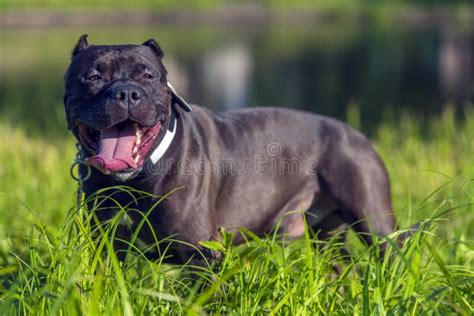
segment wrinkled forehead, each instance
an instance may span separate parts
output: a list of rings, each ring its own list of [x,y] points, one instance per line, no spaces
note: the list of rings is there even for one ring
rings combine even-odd
[[[99,46],[91,46],[74,58],[71,64],[71,68],[77,72],[89,71],[92,69],[99,71],[112,71],[123,70],[129,68],[148,68],[160,70],[160,64],[158,59],[149,47],[138,45],[115,45],[113,46],[105,45]]]

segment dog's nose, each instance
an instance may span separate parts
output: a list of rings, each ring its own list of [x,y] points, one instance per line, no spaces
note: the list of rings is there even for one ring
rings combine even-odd
[[[118,100],[121,105],[124,106],[133,107],[137,105],[140,101],[142,96],[140,91],[141,90],[136,87],[131,85],[124,85],[126,86],[121,86],[114,89],[113,94],[112,93],[114,99]]]

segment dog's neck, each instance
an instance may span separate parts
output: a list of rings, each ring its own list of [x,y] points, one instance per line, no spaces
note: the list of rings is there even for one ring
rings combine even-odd
[[[171,98],[171,114],[169,123],[165,134],[157,148],[153,152],[150,157],[153,164],[156,164],[163,156],[167,150],[170,146],[173,139],[176,133],[178,123],[177,125],[176,109],[173,107],[176,106],[181,108],[187,112],[191,112],[192,110],[191,106],[180,96],[177,93],[175,89],[169,81],[167,81],[167,85],[170,90]]]

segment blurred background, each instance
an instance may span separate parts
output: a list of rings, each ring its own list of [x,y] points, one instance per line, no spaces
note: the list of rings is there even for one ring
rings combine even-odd
[[[458,109],[472,104],[474,96],[474,12],[468,1],[417,1],[301,1],[262,0],[258,1],[154,1],[150,0],[128,1],[111,1],[59,0],[40,1],[30,0],[2,0],[0,7],[0,115],[3,120],[26,129],[30,134],[48,138],[67,135],[62,104],[63,85],[62,78],[69,61],[72,48],[81,34],[87,33],[91,44],[107,44],[140,43],[154,37],[165,50],[165,64],[169,71],[169,79],[188,101],[218,110],[255,106],[279,106],[292,107],[332,116],[345,120],[355,111],[360,119],[356,127],[371,135],[383,120],[397,118],[403,112],[409,112],[423,124],[430,116],[438,114],[448,105]]]

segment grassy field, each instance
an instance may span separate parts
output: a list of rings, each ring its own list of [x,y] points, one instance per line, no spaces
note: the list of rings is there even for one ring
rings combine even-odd
[[[385,260],[381,260],[376,247],[366,247],[351,236],[346,244],[351,256],[343,259],[340,250],[342,245],[335,239],[320,243],[307,237],[288,243],[274,236],[261,239],[247,232],[248,243],[237,247],[231,246],[227,238],[221,243],[206,244],[225,253],[220,265],[202,271],[202,279],[196,283],[189,280],[187,267],[172,266],[146,260],[138,251],[130,254],[125,262],[118,262],[110,246],[114,226],[110,225],[96,242],[92,241],[86,214],[74,207],[76,183],[69,177],[69,168],[75,154],[73,138],[44,139],[37,138],[5,121],[0,121],[0,255],[0,315],[27,314],[143,314],[273,314],[296,315],[333,314],[403,314],[418,315],[424,313],[437,315],[456,314],[472,315],[474,311],[474,171],[474,112],[471,108],[456,116],[449,107],[438,117],[420,123],[408,114],[396,120],[388,114],[373,138],[388,167],[392,182],[393,201],[396,213],[403,228],[421,221],[420,229],[400,249],[389,239],[379,240],[389,244]],[[348,116],[351,125],[359,125],[357,109],[352,108]]]

